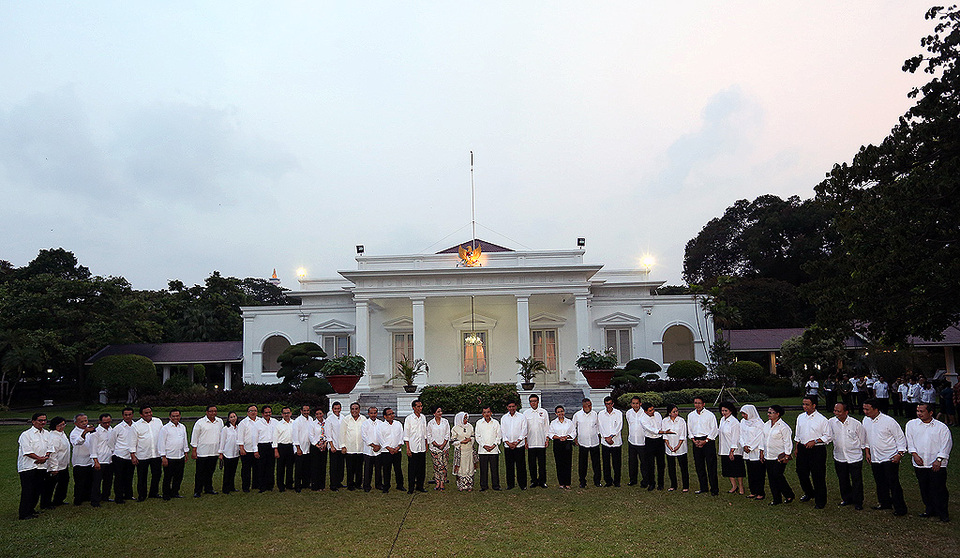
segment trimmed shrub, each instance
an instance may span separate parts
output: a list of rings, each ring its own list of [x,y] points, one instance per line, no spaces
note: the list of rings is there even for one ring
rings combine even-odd
[[[178,394],[189,391],[194,385],[190,380],[186,374],[178,373],[172,375],[167,381],[163,383],[162,390],[169,393]]]
[[[648,402],[652,404],[656,407],[662,407],[664,403],[663,398],[660,393],[650,392],[640,392],[638,393],[626,393],[622,395],[617,399],[617,403],[620,408],[629,408],[633,397],[636,396],[640,397],[641,403]]]
[[[760,381],[766,373],[762,365],[752,361],[738,361],[727,367],[726,374],[733,378],[739,383],[756,383]]]
[[[668,377],[672,379],[693,379],[702,377],[708,372],[707,367],[703,364],[694,360],[680,360],[673,363],[668,367],[667,372]]]
[[[299,388],[299,392],[303,394],[316,395],[326,395],[334,392],[335,391],[325,378],[315,377],[308,377],[302,381]]]
[[[160,380],[153,362],[147,357],[136,355],[110,355],[97,360],[91,367],[88,383],[97,389],[106,388],[110,398],[117,399],[125,399],[130,388],[139,394],[155,392],[160,388]]]
[[[661,371],[662,367],[654,361],[644,358],[638,358],[630,361],[624,366],[624,370],[633,371],[638,375],[643,375],[653,373],[657,373]]]
[[[242,414],[249,405],[254,404],[260,407],[265,404],[271,405],[278,417],[280,408],[285,405],[294,408],[304,405],[309,405],[313,408],[329,409],[327,396],[322,395],[288,391],[283,384],[261,385],[246,384],[242,389],[228,391],[206,390],[199,386],[199,391],[192,389],[184,393],[174,393],[163,391],[155,395],[145,396],[138,399],[137,404],[151,406],[155,408],[182,407],[186,408],[197,406],[205,408],[206,405],[217,405],[220,409],[222,417],[226,417],[225,410],[234,410]]]
[[[439,405],[446,412],[452,413],[463,411],[473,414],[479,414],[484,406],[490,406],[493,413],[505,413],[507,404],[513,402],[520,404],[520,399],[514,384],[479,384],[473,383],[454,386],[425,386],[419,396],[425,410],[435,409]]]

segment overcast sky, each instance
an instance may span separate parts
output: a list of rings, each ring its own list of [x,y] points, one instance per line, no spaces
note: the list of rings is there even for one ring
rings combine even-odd
[[[848,161],[862,144],[880,142],[911,103],[905,94],[928,77],[902,73],[903,60],[922,51],[918,41],[933,29],[922,17],[930,3],[913,1],[486,2],[0,2],[0,258],[22,267],[43,248],[64,247],[99,275],[123,275],[139,289],[163,289],[170,278],[198,284],[215,269],[225,275],[267,277],[275,267],[286,287],[295,288],[297,267],[318,278],[355,267],[355,244],[365,244],[367,255],[433,252],[470,240],[469,151],[475,151],[478,237],[516,249],[570,249],[585,236],[587,261],[615,269],[635,267],[644,252],[657,258],[653,278],[680,283],[684,244],[736,200],[768,193],[806,198],[835,162]]]

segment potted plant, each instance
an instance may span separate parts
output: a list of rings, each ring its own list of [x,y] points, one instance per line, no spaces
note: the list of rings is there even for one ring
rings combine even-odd
[[[592,389],[603,389],[608,387],[612,378],[615,373],[614,369],[617,363],[617,358],[613,348],[608,348],[601,352],[589,348],[581,353],[576,364]]]
[[[401,355],[401,359],[397,361],[397,372],[393,375],[397,379],[402,379],[405,383],[403,387],[406,393],[416,393],[417,386],[413,383],[416,377],[420,373],[429,373],[429,367],[426,361],[422,359],[409,360],[405,355]]]
[[[547,368],[544,362],[533,358],[531,355],[527,357],[519,359],[515,362],[520,366],[519,373],[522,380],[521,385],[522,389],[528,391],[534,389],[535,384],[533,380],[539,372],[546,372]]]
[[[335,391],[339,394],[345,394],[350,393],[364,374],[365,360],[361,355],[345,355],[328,360],[322,370],[323,374]]]

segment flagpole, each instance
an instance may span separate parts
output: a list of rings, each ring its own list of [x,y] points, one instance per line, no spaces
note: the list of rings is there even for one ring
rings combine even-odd
[[[476,231],[475,208],[475,194],[474,171],[474,155],[472,149],[470,152],[470,170],[471,192],[471,214],[472,236],[472,249],[476,251]]]

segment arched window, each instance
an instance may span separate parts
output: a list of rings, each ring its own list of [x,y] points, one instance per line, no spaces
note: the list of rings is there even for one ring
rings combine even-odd
[[[280,367],[277,358],[286,348],[290,346],[290,342],[282,336],[278,335],[274,335],[266,339],[263,344],[262,351],[262,372],[265,374],[276,374]]]
[[[663,364],[670,364],[679,360],[694,360],[695,358],[693,335],[689,328],[682,325],[672,325],[664,332],[662,341],[663,359]]]

